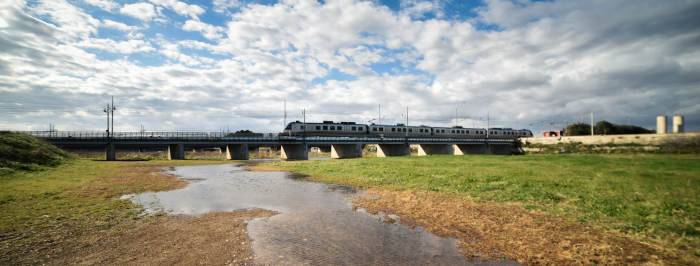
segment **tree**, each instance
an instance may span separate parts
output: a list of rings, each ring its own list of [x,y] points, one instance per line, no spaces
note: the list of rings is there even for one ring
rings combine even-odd
[[[630,134],[642,134],[653,133],[653,131],[646,129],[642,127],[631,125],[618,125],[604,120],[597,123],[594,128],[595,134],[600,135],[607,135]],[[591,129],[589,124],[581,123],[575,123],[567,126],[565,130],[565,136],[579,136],[590,135],[590,131]]]
[[[617,127],[613,124],[607,121],[604,120],[597,123],[596,124],[594,128],[595,134],[602,135],[615,134],[616,128]]]
[[[565,130],[565,135],[568,136],[575,136],[588,135],[590,134],[590,130],[591,128],[589,124],[581,123],[575,123],[567,126]]]

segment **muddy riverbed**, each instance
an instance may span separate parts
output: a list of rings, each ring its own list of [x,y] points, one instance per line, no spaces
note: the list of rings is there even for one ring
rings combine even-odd
[[[314,183],[284,172],[252,172],[235,165],[215,165],[211,166],[187,166],[172,168],[167,171],[191,182],[183,189],[163,192],[151,192],[131,196],[132,201],[145,207],[147,212],[164,212],[175,215],[189,215],[198,216],[213,212],[258,209],[274,211],[277,215],[250,220],[247,226],[248,234],[251,239],[255,263],[266,264],[365,264],[403,265],[412,264],[463,265],[472,264],[514,264],[505,261],[489,262],[468,260],[459,252],[455,239],[439,237],[420,228],[411,228],[400,223],[400,217],[383,215],[371,215],[361,210],[354,210],[350,202],[351,198],[363,194],[349,187]]]

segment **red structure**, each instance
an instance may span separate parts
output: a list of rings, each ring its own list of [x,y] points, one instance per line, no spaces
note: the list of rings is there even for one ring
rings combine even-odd
[[[563,136],[563,131],[545,131],[544,133],[543,131],[543,136],[546,137],[559,137]]]

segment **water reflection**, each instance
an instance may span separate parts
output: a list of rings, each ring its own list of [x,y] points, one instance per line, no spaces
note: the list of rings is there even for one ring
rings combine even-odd
[[[275,216],[253,220],[248,225],[249,234],[253,240],[253,248],[258,264],[392,264],[398,265],[417,264],[455,265],[470,264],[457,251],[455,239],[438,237],[421,229],[412,229],[400,224],[384,222],[381,217],[354,210],[347,199],[357,193],[354,188],[316,183],[292,178],[287,173],[275,172],[250,172],[234,165],[217,165],[213,166],[189,166],[170,169],[171,173],[193,181],[186,188],[164,192],[150,192],[133,196],[132,201],[144,205],[147,211],[163,211],[174,214],[197,215],[214,211],[230,211],[239,209],[260,208],[280,212]]]

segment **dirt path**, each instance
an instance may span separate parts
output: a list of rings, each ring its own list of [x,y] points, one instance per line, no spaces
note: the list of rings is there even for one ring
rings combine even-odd
[[[550,265],[593,264],[617,265],[622,264],[693,264],[692,262],[684,261],[670,252],[659,247],[625,237],[547,215],[526,210],[518,205],[510,204],[480,203],[471,202],[452,196],[435,193],[410,191],[395,191],[375,189],[369,189],[367,196],[356,199],[353,204],[374,213],[381,212],[400,215],[402,223],[421,226],[438,235],[456,237],[459,241],[461,250],[466,256],[486,258],[510,258],[524,264],[546,264]]]

